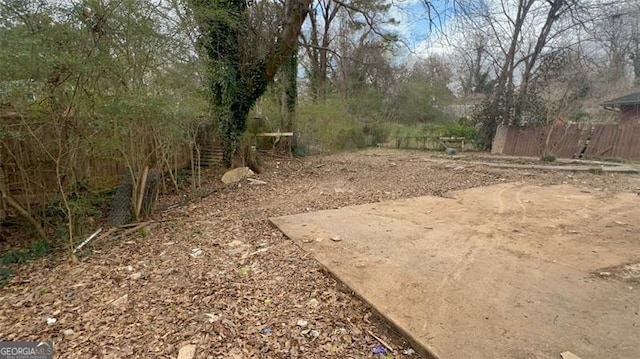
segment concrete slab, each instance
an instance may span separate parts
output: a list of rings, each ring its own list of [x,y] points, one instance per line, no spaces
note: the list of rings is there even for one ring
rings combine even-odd
[[[567,186],[541,187],[518,184],[507,184],[454,192],[450,198],[424,197],[365,205],[271,219],[284,233],[314,255],[325,267],[417,343],[439,358],[558,358],[561,352],[569,351],[583,358],[640,358],[640,275],[633,264],[640,262],[640,197],[631,193],[614,195]],[[341,241],[330,240],[337,236]]]

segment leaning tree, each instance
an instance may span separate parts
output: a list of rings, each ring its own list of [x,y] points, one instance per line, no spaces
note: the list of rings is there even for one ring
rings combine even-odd
[[[281,66],[289,61],[295,54],[302,25],[309,11],[312,0],[253,1],[249,0],[190,0],[193,12],[201,32],[200,48],[206,55],[208,62],[211,101],[221,137],[225,164],[230,165],[233,156],[239,146],[241,137],[245,129],[247,117],[251,109],[273,80]]]

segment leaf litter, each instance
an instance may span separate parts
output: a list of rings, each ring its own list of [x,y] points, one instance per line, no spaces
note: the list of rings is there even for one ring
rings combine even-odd
[[[36,341],[53,340],[57,357],[72,358],[176,358],[180,353],[189,358],[194,348],[194,358],[370,358],[373,350],[382,344],[397,349],[395,357],[421,358],[420,354],[344,286],[328,275],[316,261],[268,223],[270,217],[425,195],[444,195],[449,191],[522,179],[517,171],[469,165],[461,169],[445,168],[452,163],[427,153],[376,149],[328,156],[294,159],[266,160],[264,172],[256,177],[267,184],[256,186],[225,185],[217,181],[224,170],[209,171],[208,191],[218,190],[200,200],[154,214],[158,224],[143,237],[133,233],[124,240],[111,238],[92,242],[86,247],[99,249],[77,262],[61,257],[40,259],[15,268],[16,275],[0,292],[0,337],[4,340]],[[614,179],[592,176],[598,188],[637,188],[638,183],[627,183],[621,176]],[[526,174],[526,179],[543,184],[557,184],[568,180],[561,173]],[[584,181],[587,175],[577,174],[573,181]]]

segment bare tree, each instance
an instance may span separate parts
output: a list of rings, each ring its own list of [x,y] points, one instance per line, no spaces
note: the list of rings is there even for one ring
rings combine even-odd
[[[605,74],[603,81],[620,88],[626,87],[633,82],[640,83],[640,60],[638,56],[640,52],[640,25],[637,20],[640,15],[640,5],[636,2],[623,2],[615,3],[599,8],[599,16],[589,23],[587,30],[588,37],[586,41],[591,44],[591,53],[585,55],[590,56],[599,64],[600,70]],[[633,71],[628,71],[629,67]]]
[[[459,2],[459,29],[472,29],[486,39],[487,51],[493,52],[492,59],[497,70],[496,84],[489,103],[485,106],[487,111],[478,119],[484,127],[482,134],[484,143],[489,147],[498,124],[503,121],[542,120],[539,115],[526,115],[541,102],[535,100],[535,94],[529,91],[532,79],[538,69],[542,57],[557,51],[553,45],[567,32],[578,24],[570,19],[572,14],[579,9],[578,1],[572,0],[548,0],[544,1],[528,0],[501,0],[496,2],[479,1],[481,2],[463,1]]]
[[[352,68],[366,66],[372,69],[381,70],[381,62],[389,63],[381,60],[389,46],[397,40],[397,36],[385,25],[394,24],[395,20],[388,17],[387,13],[391,4],[383,0],[370,1],[356,0],[319,0],[310,13],[308,26],[302,34],[302,45],[306,59],[303,63],[309,78],[310,89],[316,99],[322,99],[327,95],[330,80],[340,81],[342,86],[341,91],[345,92],[346,77]]]

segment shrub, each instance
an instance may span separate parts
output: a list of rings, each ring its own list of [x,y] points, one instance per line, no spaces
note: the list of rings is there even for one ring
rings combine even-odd
[[[555,155],[551,154],[545,154],[541,156],[540,160],[543,162],[547,162],[549,163],[557,161]]]
[[[390,128],[387,124],[380,122],[376,122],[371,124],[364,126],[363,131],[367,138],[366,146],[377,146],[375,145],[386,143],[388,139],[390,132]]]
[[[463,137],[466,139],[471,140],[475,138],[477,134],[477,131],[475,127],[468,125],[464,123],[459,122],[457,123],[445,123],[440,125],[438,129],[442,136],[449,137]]]
[[[331,152],[361,148],[367,146],[364,121],[360,121],[354,116],[349,113],[348,108],[344,102],[338,99],[328,99],[321,103],[313,103],[303,104],[299,107],[294,124],[294,129],[298,132],[297,145],[305,148],[307,153]],[[386,136],[383,129],[376,129],[376,135],[380,138]]]
[[[45,240],[38,240],[40,241],[33,242],[30,247],[22,250],[11,249],[5,253],[0,256],[0,264],[3,265],[20,263],[24,263],[30,260],[44,256],[51,252],[51,243]]]
[[[602,167],[594,167],[589,169],[589,173],[596,175],[600,175],[604,174],[604,171]]]

